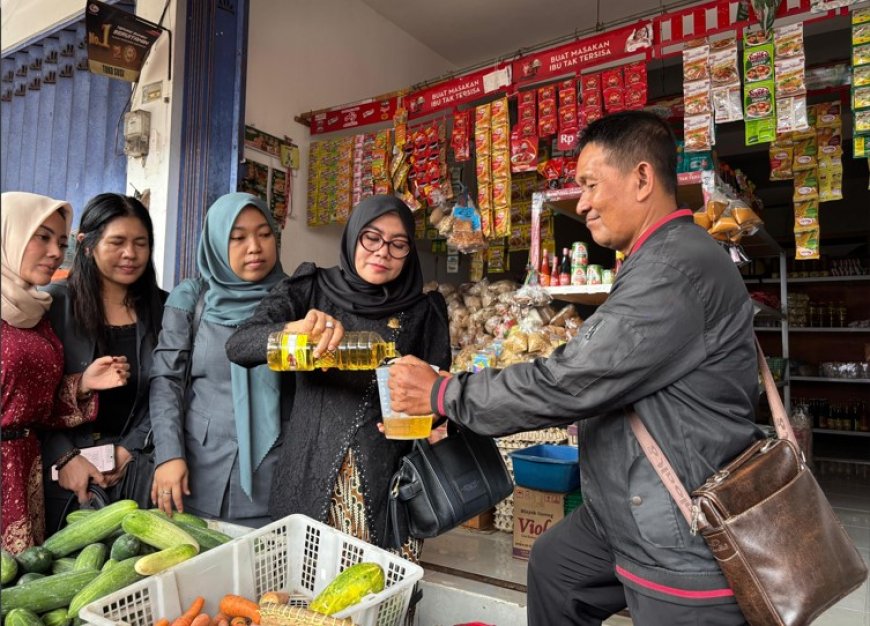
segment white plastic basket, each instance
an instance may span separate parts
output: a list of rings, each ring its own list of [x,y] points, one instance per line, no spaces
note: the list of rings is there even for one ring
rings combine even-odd
[[[217,612],[220,599],[227,593],[240,595],[256,601],[266,591],[284,591],[311,599],[346,568],[360,562],[373,562],[381,565],[385,574],[385,590],[379,593],[367,596],[359,603],[333,616],[337,618],[350,617],[357,626],[399,626],[406,615],[414,584],[424,576],[422,568],[400,557],[302,515],[292,515],[258,529],[252,529],[242,536],[154,576],[149,577],[85,606],[78,615],[82,620],[95,626],[151,626],[161,618],[175,619],[199,596],[205,599],[204,611],[212,615]],[[229,534],[225,528],[216,528]]]

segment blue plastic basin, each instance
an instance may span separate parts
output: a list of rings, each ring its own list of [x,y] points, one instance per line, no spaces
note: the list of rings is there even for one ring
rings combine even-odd
[[[512,461],[516,484],[528,488],[552,492],[566,493],[576,490],[580,485],[580,480],[578,464],[578,449],[573,446],[545,444],[541,444],[510,453]]]

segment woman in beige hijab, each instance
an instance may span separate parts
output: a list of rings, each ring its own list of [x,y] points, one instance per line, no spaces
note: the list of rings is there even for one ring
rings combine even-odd
[[[2,548],[14,554],[43,541],[44,529],[42,471],[40,448],[35,432],[46,429],[70,427],[95,419],[98,397],[92,392],[125,384],[129,368],[125,358],[108,356],[96,360],[83,374],[63,376],[63,348],[45,316],[52,298],[35,287],[48,284],[63,259],[72,219],[72,211],[68,203],[29,193],[7,192],[0,195],[0,220],[2,224],[2,278],[0,282],[2,322],[0,330],[2,409],[0,413],[0,455],[3,459],[1,524]]]

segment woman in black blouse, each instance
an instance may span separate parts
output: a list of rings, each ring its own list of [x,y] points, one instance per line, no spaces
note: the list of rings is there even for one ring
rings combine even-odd
[[[387,341],[394,341],[400,354],[411,354],[447,370],[451,359],[446,303],[438,292],[424,294],[422,273],[414,242],[414,217],[406,205],[393,196],[380,195],[367,198],[354,208],[343,235],[340,266],[324,269],[303,262],[292,277],[284,280],[262,301],[251,319],[241,325],[226,345],[229,359],[248,368],[265,363],[268,334],[285,328],[322,337],[317,350],[334,347],[342,331],[374,331]],[[270,512],[275,519],[299,512],[376,545],[386,546],[387,488],[401,456],[411,451],[411,442],[387,440],[376,428],[381,419],[374,372],[329,370],[296,373],[296,398],[272,485]],[[420,541],[409,539],[402,548],[402,555],[415,561],[419,556]]]
[[[147,209],[135,198],[113,193],[103,193],[90,200],[81,215],[73,264],[68,279],[52,283],[46,289],[53,297],[49,315],[53,328],[64,346],[65,375],[81,371],[95,358],[107,354],[126,356],[131,369],[127,385],[99,393],[97,421],[69,430],[49,433],[43,440],[43,457],[46,461],[45,487],[47,527],[50,531],[62,524],[61,516],[72,493],[83,503],[88,500],[88,485],[93,483],[109,489],[109,495],[116,500],[129,463],[134,460],[145,445],[150,423],[148,416],[148,385],[151,357],[159,332],[166,293],[158,288],[152,258],[154,240],[152,223]],[[50,479],[51,465],[58,459],[66,459],[71,451],[108,443],[114,444],[115,470],[103,473],[82,455],[74,456],[59,469],[57,482]]]

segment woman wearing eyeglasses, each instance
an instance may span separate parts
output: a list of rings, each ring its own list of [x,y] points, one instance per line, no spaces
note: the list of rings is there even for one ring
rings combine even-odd
[[[387,341],[394,341],[400,354],[411,354],[447,370],[451,357],[446,304],[439,292],[424,294],[422,273],[414,241],[414,217],[406,205],[394,196],[380,195],[367,198],[354,208],[342,238],[340,266],[324,269],[304,262],[291,278],[281,281],[261,303],[250,320],[240,325],[226,345],[229,359],[248,368],[265,363],[268,334],[281,330],[309,334],[320,340],[314,352],[336,349],[345,331],[374,331]],[[411,451],[411,442],[387,440],[376,428],[381,419],[374,372],[330,370],[296,373],[296,395],[286,438],[273,479],[269,511],[275,519],[294,513],[302,513],[368,542],[385,547],[387,488],[401,456]],[[418,559],[420,543],[411,539],[401,549],[402,556],[414,560]]]

